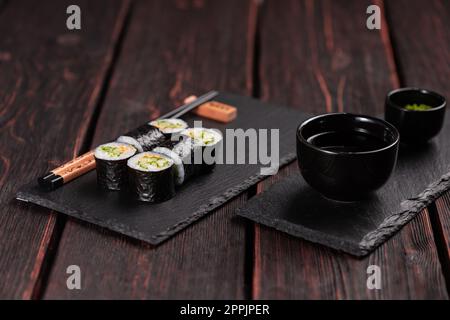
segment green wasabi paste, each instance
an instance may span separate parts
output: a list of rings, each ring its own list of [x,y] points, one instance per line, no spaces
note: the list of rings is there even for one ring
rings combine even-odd
[[[432,109],[432,107],[428,105],[424,104],[408,104],[403,107],[407,110],[414,111],[426,111]]]

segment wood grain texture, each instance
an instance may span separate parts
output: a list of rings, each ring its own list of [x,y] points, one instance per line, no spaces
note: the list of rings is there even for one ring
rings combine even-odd
[[[98,99],[100,91],[126,11],[128,2],[112,1],[105,7],[98,2],[82,1],[77,2],[86,13],[83,17],[83,32],[69,32],[66,27],[65,11],[70,1],[19,1],[9,1],[0,14],[0,118],[0,178],[0,257],[0,268],[2,276],[0,283],[0,298],[32,298],[39,286],[40,277],[55,227],[56,215],[47,210],[19,203],[13,199],[17,188],[24,183],[33,180],[56,165],[70,159],[79,152]]]
[[[418,0],[401,0],[397,1],[386,1],[386,7],[392,40],[395,50],[399,72],[403,86],[415,86],[427,88],[438,92],[448,98],[450,94],[450,88],[448,84],[448,76],[450,72],[449,56],[450,52],[450,2],[443,0],[422,1]]]
[[[283,103],[314,112],[348,111],[361,113],[378,114],[382,112],[384,96],[388,90],[399,85],[387,27],[384,20],[381,32],[367,30],[365,11],[370,1],[293,1],[285,2],[267,1],[261,15],[261,62],[260,67],[262,95],[264,99]],[[441,299],[448,298],[427,212],[422,212],[398,234],[365,259],[357,259],[260,226],[255,228],[255,259],[253,289],[253,297],[258,299],[285,298],[308,299],[419,299],[428,298]],[[374,264],[380,266],[382,275],[382,290],[367,290],[367,267]],[[270,185],[271,180],[261,183],[260,190]],[[289,170],[297,170],[295,165]],[[384,3],[377,2],[382,8]]]
[[[0,15],[1,13],[2,12],[4,7],[6,7],[7,1],[8,0],[0,0]]]
[[[134,5],[127,36],[98,123],[93,145],[112,138],[174,107],[190,94],[199,94],[212,89],[250,94],[252,87],[253,36],[256,19],[256,8],[253,1],[137,1]],[[245,227],[242,220],[232,218],[234,209],[245,201],[247,195],[242,195],[158,247],[154,248],[79,222],[70,220],[65,228],[44,298],[159,298],[244,298]],[[83,275],[82,291],[66,290],[66,267],[71,264],[79,264]]]
[[[442,263],[445,268],[445,275],[448,282],[450,278],[450,222],[450,193],[448,193],[436,201],[437,214],[436,221],[435,231],[442,247],[441,248],[441,259],[443,259]]]
[[[403,85],[427,88],[440,93],[449,99],[450,95],[450,88],[448,84],[448,76],[450,72],[449,58],[450,54],[450,2],[442,0],[425,1],[387,1],[389,24],[393,27],[391,32]],[[441,237],[442,243],[438,243],[443,254],[441,258],[443,264],[446,268],[447,282],[450,278],[449,261],[450,239],[450,192],[436,202],[437,212],[434,222],[438,238]],[[408,23],[412,18],[415,23]],[[409,10],[403,10],[407,6]],[[450,169],[450,159],[448,164]]]
[[[261,53],[259,69],[261,80],[261,95],[263,100],[269,100],[299,108],[304,111],[317,112],[338,112],[344,109],[356,112],[375,114],[383,111],[384,95],[393,87],[399,86],[389,44],[389,39],[386,28],[380,32],[366,29],[366,18],[365,11],[370,1],[336,1],[317,1],[305,0],[279,3],[268,1],[264,4],[261,14]]]

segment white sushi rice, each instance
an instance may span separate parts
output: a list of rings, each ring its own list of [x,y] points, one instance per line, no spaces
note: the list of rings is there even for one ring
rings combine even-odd
[[[138,152],[142,152],[144,151],[142,147],[137,140],[131,137],[127,136],[120,136],[117,140],[117,142],[124,143],[131,145],[136,148]]]
[[[153,150],[153,151],[160,154],[164,155],[170,158],[174,161],[176,176],[176,185],[181,185],[184,181],[185,177],[185,173],[184,166],[183,162],[179,155],[167,148],[163,147],[158,147]]]
[[[187,128],[188,126],[186,122],[180,119],[173,118],[169,118],[167,119],[158,119],[150,122],[149,124],[153,126],[158,128],[159,130],[165,134],[171,134],[179,132]]]
[[[153,172],[162,171],[174,165],[174,161],[169,157],[165,155],[153,152],[144,152],[136,155],[127,160],[127,166],[133,169],[145,172]],[[139,164],[145,159],[142,159],[146,157],[154,157],[159,158],[163,160],[168,164],[159,168],[157,165],[151,165],[150,163],[146,163],[147,168],[145,168]]]
[[[185,135],[184,138],[183,143],[180,143],[176,144],[172,150],[174,152],[181,157],[183,161],[185,161],[184,157],[186,157],[190,158],[191,154],[192,151],[193,153],[193,148],[197,147],[193,144],[193,140],[189,137]]]
[[[181,132],[182,135],[186,135],[192,139],[193,139],[195,145],[200,146],[213,146],[222,141],[222,134],[217,130],[205,128],[201,128],[195,127],[197,128],[189,128]]]
[[[117,142],[112,142],[110,143],[102,144],[96,148],[94,154],[95,158],[103,160],[123,160],[129,158],[134,155],[137,151],[135,147],[129,144]]]

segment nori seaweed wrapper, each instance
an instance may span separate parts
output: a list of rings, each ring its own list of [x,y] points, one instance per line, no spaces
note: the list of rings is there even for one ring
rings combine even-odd
[[[215,146],[211,147],[212,146],[203,146],[201,147],[202,157],[202,163],[196,166],[196,170],[197,174],[205,174],[210,172],[215,168],[216,162],[214,161],[213,163],[209,164],[208,164],[204,161],[203,157],[205,154],[205,152],[209,152],[207,153],[210,154],[215,158],[216,157],[215,152],[216,154]],[[204,151],[207,149],[212,149],[212,151]]]
[[[128,179],[127,166],[127,159],[119,160],[105,160],[96,158],[96,162],[97,182],[98,186],[104,189],[111,190],[120,190],[124,188],[127,184]]]
[[[220,133],[220,138],[213,143],[208,145],[201,143],[196,142],[196,136],[192,137],[191,133],[186,131],[201,129],[210,131],[213,129],[199,128],[190,128],[185,131],[181,134],[186,135],[192,139],[194,143],[194,147],[192,149],[194,154],[193,159],[195,175],[199,175],[211,172],[215,167],[217,159],[216,158],[217,151],[216,150],[223,142],[222,136]],[[209,162],[213,159],[212,163]],[[212,159],[209,158],[212,157]]]
[[[184,121],[180,119],[170,118],[161,120],[177,120],[182,121],[185,125],[185,127],[177,129],[173,132],[168,132],[166,133],[161,130],[160,131],[165,135],[166,139],[170,140],[174,139],[178,139],[178,136],[179,138],[181,132],[187,128],[187,123]],[[155,127],[157,126],[152,125],[153,120],[152,122],[147,123],[150,125]],[[159,120],[154,120],[157,121]]]
[[[175,195],[175,185],[174,168],[173,165],[161,171],[151,171],[145,172],[128,167],[130,191],[135,198],[141,201],[157,203],[168,200]]]
[[[165,147],[171,150],[180,156],[183,161],[185,172],[185,181],[194,176],[209,173],[213,170],[216,164],[215,162],[208,164],[204,161],[204,157],[205,153],[210,154],[215,158],[216,154],[216,148],[218,144],[215,144],[211,146],[203,146],[195,145],[192,139],[185,135],[180,135],[177,140],[174,141],[173,139],[167,141],[160,147]],[[190,150],[190,153],[185,151]],[[189,146],[185,148],[186,144]],[[198,164],[194,161],[197,160]]]
[[[180,135],[177,137],[172,139],[165,142],[161,147],[164,147],[172,151],[178,155],[183,162],[184,172],[184,181],[186,181],[192,177],[196,175],[197,171],[194,162],[194,145],[192,139],[184,135]]]
[[[142,148],[144,152],[146,151],[150,151],[156,147],[164,143],[170,136],[163,134],[158,128],[153,126],[149,124],[145,124],[125,134],[124,136],[132,137],[137,141]]]

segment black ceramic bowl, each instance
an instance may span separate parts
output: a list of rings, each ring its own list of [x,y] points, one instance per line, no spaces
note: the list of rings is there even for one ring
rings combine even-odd
[[[373,191],[381,187],[389,178],[396,164],[399,142],[399,134],[395,127],[385,121],[373,117],[343,113],[334,113],[317,116],[307,120],[300,125],[297,130],[297,152],[299,167],[302,174],[307,183],[327,198],[343,201],[351,201],[360,200],[368,196]]]
[[[439,133],[443,125],[446,105],[446,101],[444,97],[434,92],[428,90],[416,88],[403,88],[392,91],[387,95],[385,105],[385,119],[396,127],[400,133],[401,142],[408,144],[423,144]],[[422,104],[431,107],[431,109],[418,111],[405,109],[405,106],[414,104],[418,105]]]

